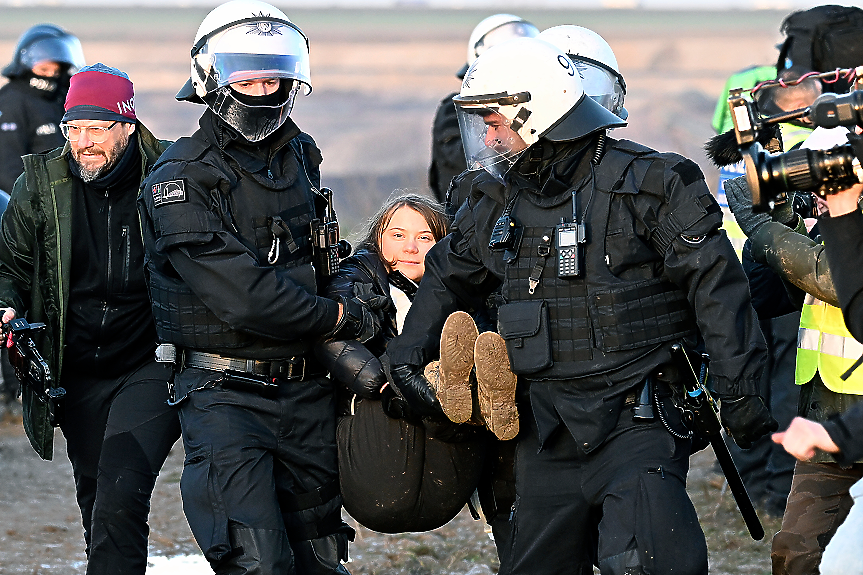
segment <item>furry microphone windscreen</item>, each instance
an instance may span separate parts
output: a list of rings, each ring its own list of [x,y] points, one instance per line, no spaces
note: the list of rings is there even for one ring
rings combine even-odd
[[[726,132],[713,137],[705,143],[704,149],[709,159],[718,167],[722,167],[734,164],[742,160],[742,156],[738,147],[735,134],[733,128]],[[766,126],[760,130],[756,141],[763,146],[767,146],[770,141],[775,138],[779,138],[779,126],[776,124]]]

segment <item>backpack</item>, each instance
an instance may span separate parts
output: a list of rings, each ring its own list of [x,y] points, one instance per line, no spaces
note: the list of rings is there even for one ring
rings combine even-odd
[[[849,68],[863,65],[863,8],[834,5],[823,5],[806,10],[793,12],[784,19],[780,29],[786,38],[780,49],[780,53],[777,64],[777,72],[792,66],[820,72],[826,72],[841,68]],[[841,93],[848,90],[851,84],[841,79],[836,83],[825,83],[825,91]]]

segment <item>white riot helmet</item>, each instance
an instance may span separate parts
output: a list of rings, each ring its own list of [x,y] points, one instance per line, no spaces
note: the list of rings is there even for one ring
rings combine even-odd
[[[580,78],[571,60],[555,46],[536,38],[520,38],[494,47],[480,56],[469,69],[463,81],[460,94],[454,97],[468,168],[472,170],[483,168],[503,184],[505,174],[523,152],[542,137],[554,141],[576,140],[608,128],[626,126],[624,121],[585,95]]]
[[[289,116],[297,93],[302,85],[307,95],[311,92],[308,40],[301,30],[280,10],[260,0],[232,0],[211,11],[204,19],[197,32],[191,54],[191,78],[177,95],[176,99],[205,103],[224,121],[251,142],[260,141],[278,129]],[[258,97],[242,96],[230,87],[231,83],[266,78],[281,79],[280,88],[275,95]]]
[[[626,86],[615,56],[609,44],[597,33],[589,29],[573,25],[561,25],[544,30],[538,37],[553,44],[566,53],[575,64],[581,76],[585,92],[592,98],[624,120],[629,116],[624,106],[624,98],[626,91]]]
[[[483,19],[472,31],[468,44],[466,63],[457,73],[457,77],[463,78],[468,68],[476,59],[481,54],[493,46],[508,40],[521,37],[535,37],[539,35],[539,30],[531,23],[517,16],[510,14],[496,14]]]

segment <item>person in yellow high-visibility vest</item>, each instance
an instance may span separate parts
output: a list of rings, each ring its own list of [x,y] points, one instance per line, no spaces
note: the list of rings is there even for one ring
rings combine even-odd
[[[854,339],[846,328],[827,264],[823,245],[809,238],[803,220],[796,216],[788,222],[788,217],[773,215],[787,223],[772,221],[769,215],[752,213],[750,194],[743,177],[725,183],[729,204],[742,230],[750,239],[753,259],[768,265],[790,284],[788,288],[806,291],[799,330],[795,382],[802,387],[798,415],[817,422],[825,422],[828,418],[844,412],[863,398],[863,370],[855,370],[845,381],[841,377],[863,353],[863,345]],[[853,501],[847,490],[863,476],[863,463],[841,466],[831,453],[820,451],[807,461],[798,461],[781,529],[774,538],[771,552],[774,575],[816,573],[825,546],[849,511]]]
[[[797,413],[799,391],[794,383],[796,344],[796,333],[800,318],[799,308],[789,304],[786,308],[765,310],[758,305],[763,299],[771,301],[778,299],[768,292],[775,290],[784,293],[781,280],[760,264],[754,264],[743,250],[747,239],[728,207],[723,183],[744,173],[743,161],[737,164],[721,168],[717,199],[723,210],[723,227],[743,264],[751,283],[753,273],[767,283],[749,287],[753,294],[753,305],[758,313],[760,326],[767,342],[771,360],[761,381],[762,393],[767,399],[772,414],[782,426],[788,425]],[[783,515],[792,481],[795,459],[765,436],[749,450],[742,450],[731,444],[729,449],[749,493],[761,512],[774,517]],[[798,68],[783,69],[778,75],[774,67],[752,69],[730,78],[726,87],[752,87],[766,80],[780,79],[786,86],[763,87],[754,94],[759,111],[768,114],[805,108],[821,94],[821,84],[814,78],[805,79],[797,85],[792,83],[808,72]],[[799,147],[812,131],[811,124],[796,121],[779,124],[781,138],[777,138],[775,152]],[[721,132],[732,128],[732,124],[728,109],[726,92],[718,103],[726,112],[724,116],[714,115],[714,128]],[[755,297],[756,289],[766,294],[764,298]]]

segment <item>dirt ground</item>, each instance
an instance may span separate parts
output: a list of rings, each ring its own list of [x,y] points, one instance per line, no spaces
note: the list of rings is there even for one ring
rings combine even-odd
[[[344,231],[355,230],[395,188],[425,191],[432,117],[440,99],[460,86],[453,73],[464,63],[467,39],[474,25],[489,13],[465,10],[439,11],[405,8],[387,11],[287,10],[288,14],[310,37],[313,95],[298,99],[293,116],[300,126],[315,137],[324,154],[323,181],[334,189]],[[744,67],[775,62],[782,11],[733,12],[559,11],[517,10],[541,29],[564,23],[580,24],[600,32],[614,48],[627,83],[626,106],[630,113],[630,126],[612,134],[694,158],[712,183],[717,175],[700,148],[713,133],[710,124],[716,100],[728,75]],[[11,54],[18,35],[33,23],[53,21],[80,35],[88,63],[100,61],[124,69],[136,84],[138,117],[160,138],[177,138],[193,131],[203,108],[172,99],[188,76],[188,55],[197,27],[208,9],[22,8],[3,6],[0,30],[0,62]],[[17,421],[0,423],[0,575],[83,574],[83,541],[68,460],[58,433],[54,462],[41,462],[31,450]],[[447,526],[429,533],[386,536],[359,528],[350,569],[355,574],[438,574],[483,575],[498,571],[494,548],[480,526],[465,511]],[[778,528],[777,520],[765,520],[766,542],[752,542],[712,466],[710,451],[694,455],[688,485],[708,538],[712,574],[769,574],[769,538]],[[153,499],[150,546],[151,556],[172,556],[198,553],[180,508],[178,488],[183,449],[177,444],[161,475]]]

